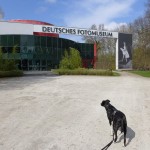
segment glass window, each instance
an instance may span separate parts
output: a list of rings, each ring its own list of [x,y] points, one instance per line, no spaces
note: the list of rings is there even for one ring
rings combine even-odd
[[[47,47],[52,47],[52,37],[47,37]]]
[[[7,47],[7,51],[8,53],[12,53],[13,49],[13,47]]]
[[[56,68],[59,66],[59,62],[64,54],[64,50],[69,50],[69,47],[76,48],[80,53],[82,58],[87,59],[93,59],[94,53],[94,48],[93,44],[79,43],[77,43],[71,40],[61,38],[51,37],[38,36],[30,35],[1,35],[0,38],[0,44],[4,53],[8,53],[7,52],[11,53],[14,46],[16,46],[16,52],[20,54],[21,58],[17,57],[19,59],[23,59],[20,61],[24,62],[22,64],[23,69],[30,69],[28,70],[36,69],[40,69],[44,70],[49,67]],[[28,62],[29,64],[30,67],[28,67]]]
[[[58,48],[62,48],[62,39],[59,38],[58,41],[58,46],[57,44]]]
[[[19,45],[26,47],[28,46],[28,42],[26,41],[28,41],[28,37],[25,35],[21,35],[21,44]]]
[[[30,35],[21,35],[21,46],[34,46],[34,36]]]
[[[58,46],[58,38],[53,38],[53,48],[57,48]]]
[[[22,36],[18,35],[14,35],[13,39],[14,39],[13,43],[14,42],[13,44],[19,46],[20,46],[20,37]]]
[[[8,41],[8,46],[14,46],[14,36],[12,35],[8,35],[7,39]]]
[[[2,51],[3,53],[7,53],[8,50],[7,47],[2,47]]]
[[[34,36],[30,35],[28,35],[26,36],[27,40],[27,45],[30,46],[34,46]]]
[[[38,36],[34,36],[35,44],[35,46],[40,46],[40,37]]]
[[[40,46],[45,47],[46,47],[47,43],[47,41],[46,37],[42,36],[41,39],[41,41]]]
[[[7,35],[2,35],[1,38],[1,42],[2,46],[8,46],[7,39]]]

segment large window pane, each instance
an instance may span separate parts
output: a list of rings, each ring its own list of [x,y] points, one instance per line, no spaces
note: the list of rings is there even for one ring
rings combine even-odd
[[[19,46],[20,46],[20,37],[22,36],[18,35],[14,35],[13,39],[14,37],[14,42],[13,40],[14,43],[12,44]]]
[[[8,46],[7,39],[7,35],[3,35],[2,34],[1,39],[2,46]]]
[[[42,36],[41,39],[40,47],[41,45],[41,47],[45,47],[47,44],[47,42],[46,37]]]
[[[47,47],[52,47],[52,37],[47,37]]]
[[[10,46],[13,47],[14,45],[14,36],[12,35],[10,35],[7,37],[8,43],[9,48]]]
[[[35,46],[40,46],[40,37],[38,36],[36,36],[34,37],[35,41]]]

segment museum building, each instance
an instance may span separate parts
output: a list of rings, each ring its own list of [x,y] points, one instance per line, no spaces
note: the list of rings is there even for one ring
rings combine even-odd
[[[96,52],[96,47],[94,44],[80,43],[67,39],[59,37],[59,34],[53,33],[35,32],[34,27],[34,25],[49,26],[53,26],[52,24],[44,22],[32,20],[11,20],[9,21],[0,21],[0,47],[3,53],[3,58],[6,59],[15,59],[18,65],[18,68],[22,70],[47,70],[60,67],[59,66],[60,60],[61,60],[65,50],[69,50],[70,47],[77,49],[80,53],[82,59],[83,65],[86,68],[95,66]],[[14,46],[15,48],[15,55],[12,53]]]

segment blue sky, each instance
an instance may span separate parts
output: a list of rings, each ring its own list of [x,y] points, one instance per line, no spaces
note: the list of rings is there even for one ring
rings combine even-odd
[[[144,14],[145,5],[147,1],[148,0],[0,0],[0,16],[1,20],[22,19],[24,19],[37,20],[46,22],[51,23],[57,26],[77,27],[82,28],[89,28],[94,24],[98,25],[100,24],[104,24],[106,28],[111,29],[118,26],[118,25],[131,22],[135,19]],[[3,16],[2,14],[3,11]]]

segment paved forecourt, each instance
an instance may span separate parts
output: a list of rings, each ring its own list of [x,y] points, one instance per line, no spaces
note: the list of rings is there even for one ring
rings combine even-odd
[[[105,110],[100,104],[103,99],[110,99],[112,104],[117,108],[126,114],[128,123],[127,144],[126,148],[122,147],[123,141],[123,136],[120,135],[116,144],[112,144],[109,149],[112,150],[149,150],[150,132],[150,79],[123,72],[121,76],[117,77],[86,76],[54,76],[37,74],[39,75],[29,75],[22,77],[0,79],[0,150],[98,150],[105,146],[113,138],[110,135],[110,129]]]

